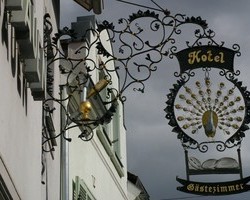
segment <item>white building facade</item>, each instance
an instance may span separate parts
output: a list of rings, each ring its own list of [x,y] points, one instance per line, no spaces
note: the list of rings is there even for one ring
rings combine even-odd
[[[51,22],[56,32],[59,21],[59,0],[0,0],[0,24],[1,28],[0,35],[1,40],[0,49],[0,62],[2,67],[0,75],[0,89],[1,93],[0,114],[0,124],[1,128],[0,135],[0,178],[1,186],[0,199],[28,200],[41,199],[60,199],[59,185],[60,181],[59,152],[58,150],[50,154],[44,154],[42,150],[43,114],[43,100],[47,98],[46,85],[46,66],[47,58],[44,52],[44,14],[49,13],[51,17]],[[57,116],[53,117],[59,122]],[[47,170],[44,170],[46,166]]]
[[[0,35],[1,40],[0,49],[1,62],[0,85],[1,96],[0,109],[0,194],[0,200],[12,199],[17,200],[86,200],[133,200],[128,194],[126,138],[126,131],[124,125],[123,103],[118,99],[115,104],[116,108],[111,120],[100,124],[93,129],[93,138],[89,141],[83,141],[78,137],[82,131],[82,127],[67,130],[66,135],[72,138],[71,142],[66,141],[60,133],[65,123],[65,115],[71,115],[74,110],[78,112],[81,102],[80,95],[76,95],[74,101],[69,101],[68,113],[61,112],[61,103],[48,101],[51,97],[63,95],[69,95],[67,88],[65,93],[61,90],[65,77],[60,69],[61,61],[56,59],[62,56],[55,53],[50,46],[53,42],[53,37],[59,29],[60,0],[0,0],[0,24],[1,28]],[[102,102],[108,101],[106,87],[97,96],[89,98],[94,110],[90,112],[91,117],[99,117],[110,109],[110,105],[106,105]],[[78,31],[84,26],[84,29],[95,28],[95,16],[79,17],[76,22],[72,24],[72,28]],[[95,69],[91,74],[91,82],[92,86],[104,78],[107,74]],[[95,47],[88,56],[98,65],[105,63],[107,58],[99,56]],[[69,55],[82,41],[76,39],[67,43],[67,51]],[[108,86],[119,89],[119,79],[116,72],[111,72],[112,81]],[[101,12],[99,5],[102,1],[98,1],[98,5],[92,5],[97,13]],[[105,42],[105,48],[112,53],[112,48],[109,42]],[[115,64],[109,61],[107,68],[114,69]],[[103,32],[104,41],[108,41],[109,35]],[[95,36],[90,34],[88,38],[90,42],[94,40]],[[60,49],[66,48],[59,45]],[[83,72],[87,69],[83,67]],[[78,54],[73,56],[82,56]]]
[[[68,131],[68,135],[73,139],[68,145],[68,154],[69,186],[73,186],[69,189],[70,199],[74,200],[81,199],[88,199],[93,200],[97,199],[118,200],[127,200],[127,165],[126,142],[126,131],[124,126],[123,109],[123,104],[119,99],[116,103],[116,110],[110,122],[105,122],[100,124],[93,130],[94,136],[90,141],[84,142],[78,138],[80,131],[79,129],[72,129]],[[76,22],[72,23],[72,27],[78,34],[78,38],[68,42],[68,57],[81,58],[85,56],[87,52],[81,51],[82,55],[76,54],[73,53],[79,48],[87,44],[82,43],[82,38],[85,33],[85,31],[96,26],[95,16],[88,16],[86,17],[78,17]],[[101,116],[107,112],[111,105],[99,105],[108,100],[107,87],[112,87],[118,89],[119,85],[118,75],[112,71],[112,84],[110,84],[96,95],[99,97],[90,98],[93,108],[91,115],[95,117]],[[91,61],[87,61],[86,66],[90,65],[92,60],[98,67],[108,59],[98,54],[94,44],[94,47],[86,51],[92,51],[88,57]],[[95,70],[91,72],[91,81],[94,85],[101,81],[106,74],[103,70]],[[96,34],[87,34],[90,45],[96,38]],[[106,68],[110,69],[114,69],[114,62],[107,62]],[[113,52],[109,42],[105,42],[105,47],[109,52]],[[103,41],[108,41],[108,34],[105,33],[100,36],[103,37]],[[69,55],[71,51],[74,55]]]

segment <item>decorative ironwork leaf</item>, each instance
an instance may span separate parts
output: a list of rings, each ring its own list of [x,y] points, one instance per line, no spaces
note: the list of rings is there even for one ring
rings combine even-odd
[[[195,34],[199,34],[200,32],[199,28],[198,30],[197,28],[195,31]]]
[[[123,54],[124,52],[125,51],[121,48],[119,48],[119,53]]]
[[[208,26],[208,25],[205,19],[204,21],[200,16],[198,17],[191,16],[193,17],[189,18],[191,17],[186,17],[185,22],[186,23],[192,23],[197,24],[204,28],[205,30]]]
[[[98,25],[97,30],[99,32],[100,32],[107,29],[114,30],[115,26],[114,27],[113,23],[109,23],[109,22],[105,20],[105,21],[102,22],[102,24],[98,24],[97,27]]]
[[[159,30],[160,25],[157,23],[155,25],[156,30]]]
[[[244,131],[249,130],[249,126],[245,124],[241,126],[243,127],[240,128],[241,131]]]
[[[170,22],[166,25],[173,26],[174,22],[174,20],[173,20],[169,21]]]
[[[118,24],[122,24],[123,23],[123,19],[122,18],[118,20]]]
[[[51,39],[53,40],[53,44],[57,44],[58,41],[61,37],[66,35],[72,37],[70,38],[76,39],[76,37],[77,33],[73,31],[75,30],[71,29],[67,28],[69,27],[65,27],[62,29],[57,31],[59,32],[54,34],[56,35]]]
[[[168,16],[172,13],[167,9],[165,9],[164,12],[165,15]]]
[[[136,13],[133,13],[133,14],[129,16],[129,22],[131,22],[135,20],[136,19],[143,17],[151,17],[157,19],[159,19],[159,15],[157,14],[153,11],[152,12],[149,10],[148,10],[144,12],[140,10]]]
[[[145,59],[150,61],[151,59],[150,54],[147,54]]]
[[[166,50],[165,53],[163,53],[164,56],[168,56],[169,54],[168,50],[167,52]]]
[[[98,54],[100,54],[104,56],[105,57],[106,55],[107,59],[110,55],[111,57],[111,55],[103,46],[101,42],[98,42],[96,47],[98,50]]]

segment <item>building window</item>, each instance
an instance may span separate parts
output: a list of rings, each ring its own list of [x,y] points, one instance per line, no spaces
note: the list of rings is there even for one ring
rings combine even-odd
[[[107,137],[108,135],[108,140],[110,141],[114,151],[117,155],[119,159],[120,157],[120,132],[119,125],[120,127],[119,110],[119,105],[117,109],[117,110],[114,114],[112,121],[110,123],[103,125],[103,130],[106,135]],[[108,87],[105,87],[100,93],[101,99],[102,97],[103,102],[107,102],[113,100],[111,99],[115,99],[115,95],[113,93],[109,94],[108,93]],[[107,76],[104,71],[105,70],[101,70],[98,72],[99,80],[99,81],[106,78],[105,76]],[[99,67],[104,66],[106,65],[100,60],[99,61]],[[109,103],[108,106],[111,106]],[[106,108],[109,109],[109,107]]]
[[[4,163],[1,157],[0,158],[0,199],[3,200],[21,200],[21,199],[11,178],[5,164]]]
[[[99,92],[99,93],[101,97],[104,102],[108,100],[107,97],[107,87],[106,87]],[[104,77],[106,76],[103,70],[101,70],[98,72],[99,80],[99,81],[106,78]]]
[[[116,112],[114,114],[112,122],[113,139],[112,141],[113,149],[116,155],[119,159],[121,159],[120,144],[120,118],[119,107],[118,107]]]
[[[1,175],[0,176],[0,199],[3,200],[11,200],[13,199],[4,181]]]
[[[74,200],[96,200],[95,198],[83,180],[84,179],[82,179],[77,176],[76,175],[75,181],[72,182],[73,191],[72,198]]]

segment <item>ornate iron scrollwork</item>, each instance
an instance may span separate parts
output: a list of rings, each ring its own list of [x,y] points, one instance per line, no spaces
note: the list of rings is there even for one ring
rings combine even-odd
[[[203,38],[207,27],[207,22],[199,17],[190,17],[180,14],[173,15],[166,9],[151,9],[157,11],[146,10],[131,14],[128,19],[123,18],[118,20],[117,26],[107,21],[97,24],[97,27],[90,28],[84,31],[82,37],[72,29],[65,28],[52,36],[53,28],[50,22],[48,13],[44,18],[44,47],[48,60],[48,67],[51,71],[51,66],[59,64],[60,73],[66,77],[65,82],[60,85],[67,89],[67,97],[57,96],[52,92],[53,77],[49,74],[49,78],[47,82],[49,86],[48,97],[44,102],[44,109],[45,113],[51,112],[53,106],[48,110],[47,106],[57,103],[66,116],[66,125],[62,127],[62,130],[52,138],[46,138],[43,144],[57,137],[62,136],[70,142],[70,138],[65,138],[65,131],[75,127],[81,128],[82,133],[78,136],[84,140],[90,140],[93,136],[93,129],[100,124],[109,123],[116,109],[117,101],[126,102],[126,97],[123,92],[132,86],[134,91],[144,92],[145,86],[145,82],[150,78],[152,73],[157,70],[157,66],[165,58],[173,58],[177,50],[175,36],[181,34],[181,27],[186,24],[192,24],[198,27],[195,32],[199,40],[198,33],[203,33]],[[85,117],[89,114],[84,114],[80,112],[76,114],[69,108],[69,103],[73,97],[81,94],[85,86],[88,85],[91,78],[91,73],[96,70],[101,71],[105,78],[100,87],[106,87],[106,100],[95,97],[103,102],[105,113],[99,116],[93,118]],[[79,36],[82,43],[73,53],[73,57],[69,56],[68,52],[62,48],[70,42],[79,41]],[[105,58],[101,63],[96,62],[91,56],[92,50],[97,50],[97,53]],[[112,86],[113,72],[119,75],[119,84],[118,88]],[[67,43],[62,43],[60,38],[65,38],[67,35]],[[193,72],[186,72],[187,77],[192,76]],[[108,48],[105,46],[108,42],[113,48]],[[88,104],[85,104],[84,111],[88,110]],[[93,35],[92,40],[89,40],[89,35]],[[184,82],[184,78],[182,78],[181,83]],[[184,73],[180,76],[184,77]],[[78,107],[75,111],[79,111]]]
[[[178,14],[172,16],[168,10],[164,10],[162,15],[149,10],[145,11],[138,10],[140,11],[131,15],[128,20],[123,18],[118,21],[119,27],[115,28],[114,24],[106,21],[98,25],[97,31],[96,35],[100,35],[104,31],[108,31],[110,36],[109,41],[116,46],[117,51],[112,53],[107,51],[102,44],[101,37],[97,44],[98,53],[109,58],[106,62],[115,61],[116,63],[116,71],[125,71],[124,79],[121,84],[120,93],[122,93],[129,87],[135,84],[141,85],[133,89],[137,91],[144,92],[145,87],[144,82],[149,79],[152,73],[157,70],[157,66],[165,57],[173,58],[173,55],[177,48],[175,45],[176,42],[174,38],[175,35],[181,34],[181,27],[182,25],[191,23],[200,26],[202,30],[206,29],[207,27],[206,21],[197,16],[197,18],[193,17],[189,18],[184,15]],[[155,34],[154,38],[149,34]],[[144,21],[140,21],[142,19],[146,21],[146,26]],[[141,26],[139,22],[143,22]],[[122,99],[126,99],[123,95]]]

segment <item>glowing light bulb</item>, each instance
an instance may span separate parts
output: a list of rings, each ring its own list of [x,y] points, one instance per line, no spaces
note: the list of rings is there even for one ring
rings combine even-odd
[[[205,78],[205,83],[208,88],[211,84],[211,83],[209,78]]]
[[[198,93],[202,96],[204,96],[204,92],[201,90],[200,89]]]
[[[191,96],[193,99],[197,100],[197,96],[196,95],[192,93]]]
[[[82,103],[81,101],[80,107],[79,109],[82,114],[82,116],[84,120],[88,120],[90,119],[89,116],[90,113],[92,108],[91,103],[88,101],[83,101]]]
[[[187,129],[191,126],[188,124],[184,124],[182,128],[185,129]]]
[[[217,91],[217,96],[220,97],[222,93],[221,91]]]
[[[227,97],[226,95],[224,98],[224,101],[228,101],[229,99],[228,95]]]
[[[241,97],[239,96],[237,97],[236,97],[235,101],[237,102],[241,101]]]
[[[189,99],[188,100],[187,98],[186,103],[190,105],[192,104],[192,101]]]
[[[225,85],[222,81],[219,86],[221,89],[225,86]]]
[[[177,109],[182,109],[182,106],[180,104],[176,104],[175,107]]]
[[[186,92],[190,94],[192,93],[191,89],[187,87],[185,87]]]
[[[240,111],[242,111],[246,108],[244,106],[240,106],[238,109]]]
[[[201,83],[198,81],[195,83],[198,88],[202,87],[201,86]]]
[[[183,121],[185,118],[182,116],[178,116],[177,119],[179,121]]]
[[[209,87],[207,90],[207,94],[210,95],[211,95],[211,89]]]
[[[230,106],[234,106],[234,102],[232,101],[230,101],[228,105]]]
[[[236,117],[235,120],[239,122],[243,121],[242,117]]]
[[[232,124],[232,127],[235,129],[239,129],[239,126],[236,124]]]
[[[186,100],[186,97],[182,94],[180,94],[179,97],[181,99]]]
[[[232,95],[234,92],[234,91],[235,90],[231,89],[228,91],[228,95]]]

